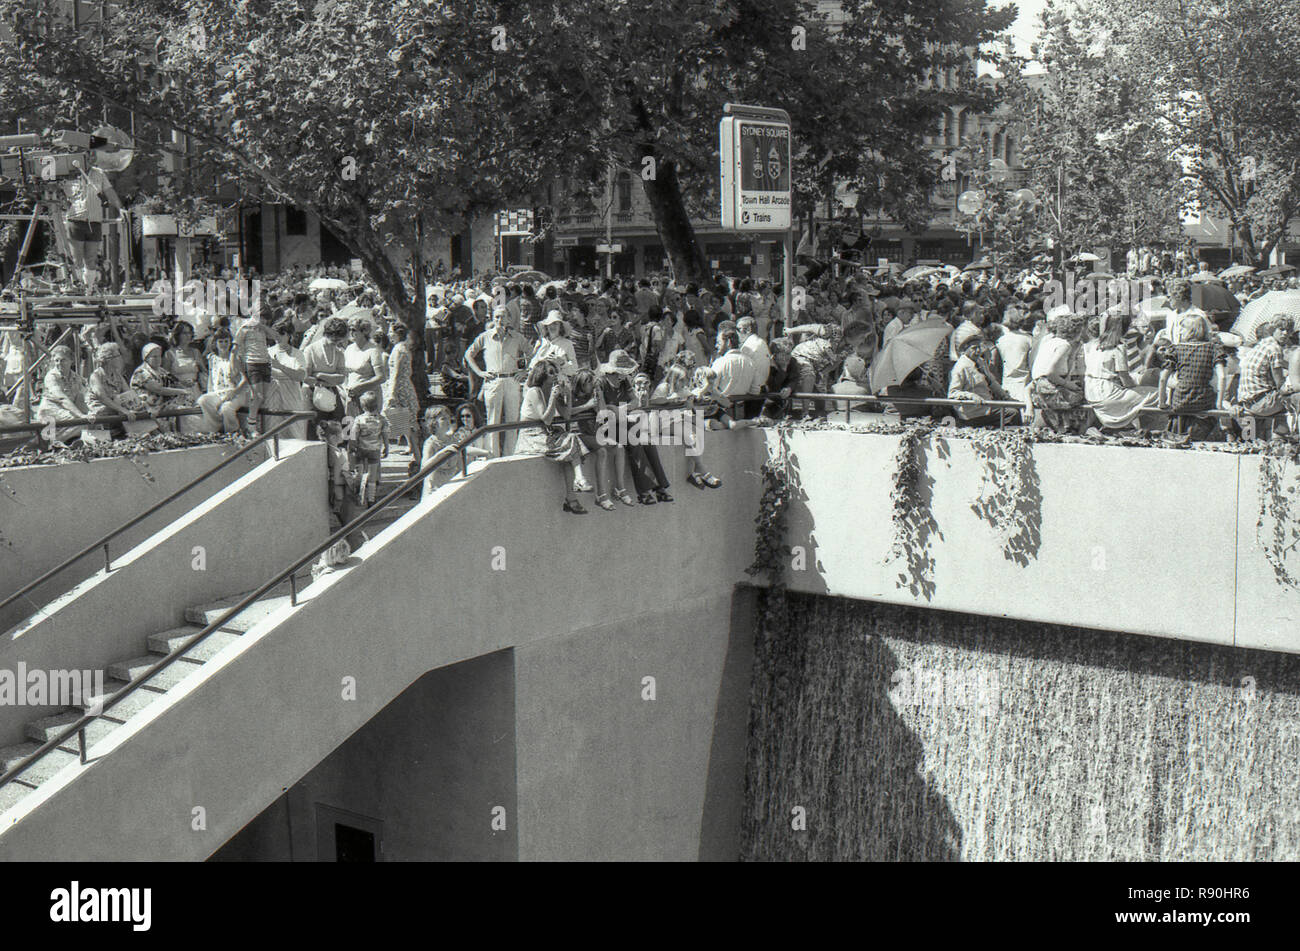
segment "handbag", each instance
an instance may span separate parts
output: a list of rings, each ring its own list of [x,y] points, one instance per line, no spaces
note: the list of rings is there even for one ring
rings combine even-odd
[[[333,388],[318,385],[313,389],[312,398],[312,404],[315,409],[323,413],[333,412],[338,407],[338,399]]]

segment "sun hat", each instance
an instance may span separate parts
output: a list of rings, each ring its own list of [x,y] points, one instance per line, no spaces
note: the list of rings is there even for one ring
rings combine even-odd
[[[149,343],[142,348],[141,355],[142,361],[146,361],[151,354],[156,352],[161,355],[162,349],[157,343]]]
[[[564,324],[563,320],[559,315],[558,311],[553,309],[538,323],[538,327],[544,327],[555,324]]]
[[[633,374],[638,366],[625,350],[617,349],[610,353],[608,361],[600,365],[599,371],[604,374]]]

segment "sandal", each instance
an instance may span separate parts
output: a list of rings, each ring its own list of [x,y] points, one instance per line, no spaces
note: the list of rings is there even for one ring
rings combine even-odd
[[[613,492],[613,497],[617,499],[624,504],[628,506],[634,506],[637,504],[625,489],[619,489]]]
[[[574,514],[587,514],[587,510],[583,507],[579,501],[575,499],[572,501],[565,500],[563,507],[564,511]]]
[[[670,503],[674,501],[673,497],[664,489],[655,489],[654,494],[659,502]]]
[[[649,492],[640,493],[637,498],[639,504],[646,505],[651,505],[656,504],[657,501],[654,495]]]
[[[585,481],[575,480],[573,488],[576,493],[587,493],[594,492],[594,488],[590,483]]]
[[[693,483],[702,488],[707,486],[709,488],[719,488],[722,484],[721,480],[708,473],[701,474],[703,475],[698,474],[692,478]]]
[[[598,495],[595,500],[595,503],[601,508],[608,511],[613,510],[615,506],[606,495]]]

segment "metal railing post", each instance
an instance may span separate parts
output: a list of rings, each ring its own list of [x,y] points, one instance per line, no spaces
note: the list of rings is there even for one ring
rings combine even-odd
[[[87,761],[86,738],[85,728],[83,726],[78,732],[78,741],[80,762],[83,766]]]
[[[103,546],[104,558],[104,569],[106,574],[111,572],[111,561],[109,549],[109,543],[105,542]]]
[[[297,606],[297,589],[296,578],[294,575],[290,575],[289,582],[290,580],[291,594],[291,606]]]
[[[279,461],[280,457],[280,438],[278,432],[274,436],[273,443],[274,460]]]

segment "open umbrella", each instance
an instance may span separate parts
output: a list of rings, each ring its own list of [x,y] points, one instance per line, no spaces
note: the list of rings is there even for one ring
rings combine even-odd
[[[1074,256],[1069,260],[1081,263],[1095,263],[1102,260],[1098,255],[1087,252],[1082,252]]]
[[[1093,272],[1080,278],[1081,281],[1107,281],[1114,280],[1115,276],[1109,273],[1099,271],[1097,272]]]
[[[1223,279],[1230,279],[1247,275],[1255,272],[1256,268],[1246,265],[1235,265],[1224,269],[1219,273],[1219,277]]]
[[[964,268],[964,272],[992,270],[994,269],[995,265],[990,262],[985,260],[977,262],[973,262]]]
[[[1221,280],[1219,276],[1210,271],[1200,271],[1187,277],[1188,282],[1197,283],[1213,282]]]
[[[926,279],[936,274],[943,273],[942,269],[929,266],[916,266],[905,271],[902,276],[905,281],[920,280]]]
[[[346,290],[349,286],[346,281],[335,278],[315,278],[308,286],[309,290],[313,291],[330,290],[334,291],[341,290]]]
[[[529,270],[522,272],[516,273],[509,276],[509,281],[534,283],[541,282],[546,282],[550,280],[549,276],[543,272],[536,270]]]
[[[1295,268],[1289,265],[1281,265],[1258,272],[1258,276],[1262,278],[1268,278],[1279,277],[1295,270]]]
[[[1240,336],[1246,345],[1252,345],[1258,342],[1256,331],[1259,324],[1280,314],[1295,320],[1300,317],[1300,290],[1272,291],[1248,303],[1242,308],[1235,324],[1231,329],[1231,333]]]
[[[924,320],[903,329],[880,350],[872,364],[869,375],[872,392],[877,393],[883,392],[887,387],[900,384],[915,370],[932,359],[941,341],[947,338],[954,328],[944,320]]]
[[[1241,304],[1234,294],[1221,283],[1216,282],[1212,283],[1207,282],[1193,285],[1190,289],[1192,304],[1204,311],[1213,318],[1222,319],[1230,319],[1236,317],[1241,309]]]

